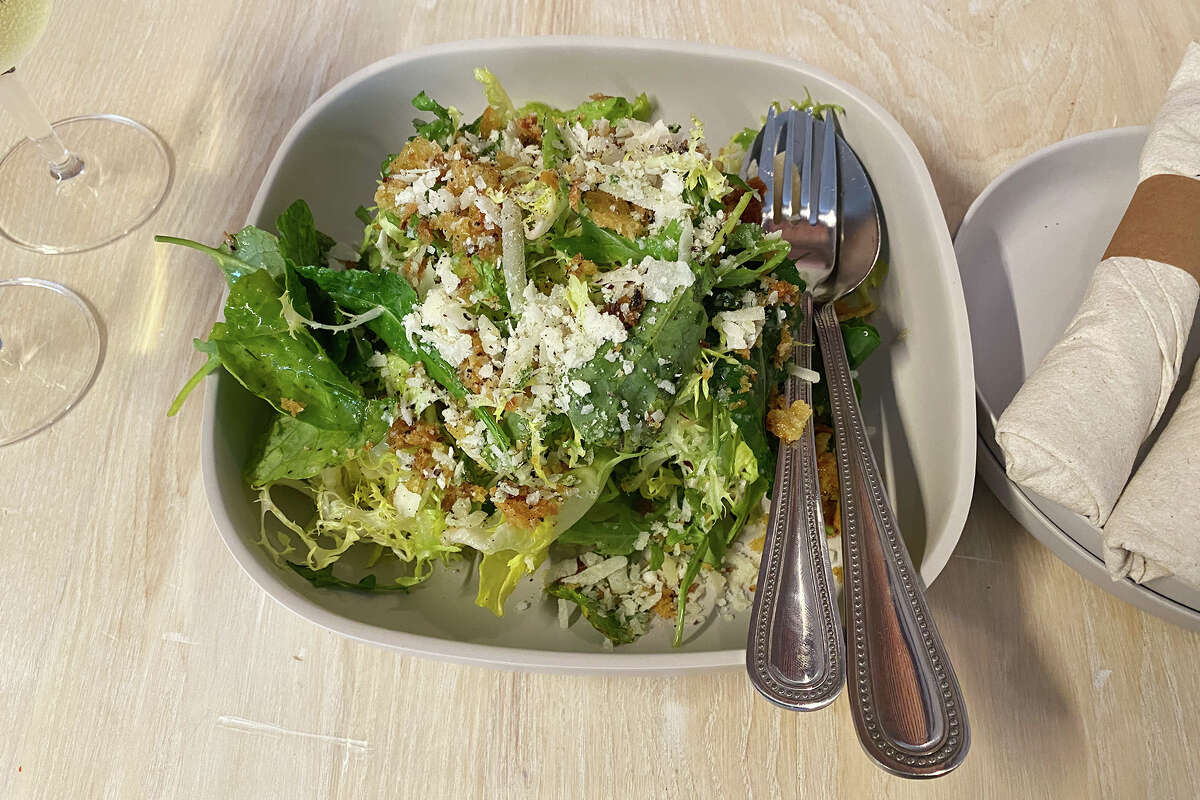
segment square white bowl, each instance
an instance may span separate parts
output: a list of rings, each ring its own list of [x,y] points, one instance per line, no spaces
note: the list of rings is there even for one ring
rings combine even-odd
[[[320,228],[340,240],[357,243],[362,229],[352,213],[359,204],[370,205],[382,156],[397,151],[412,132],[410,99],[421,90],[473,117],[485,104],[472,74],[475,65],[493,69],[517,103],[535,99],[567,107],[595,92],[631,96],[646,90],[662,118],[686,123],[692,115],[703,121],[714,148],[743,127],[756,125],[770,101],[811,96],[844,106],[843,130],[873,179],[885,215],[890,268],[876,319],[885,344],[863,369],[864,410],[905,537],[927,585],[940,573],[959,538],[970,503],[975,462],[974,384],[966,310],[950,238],[926,165],[902,128],[882,107],[855,88],[803,63],[752,52],[675,42],[567,37],[458,42],[417,50],[379,61],[343,80],[315,102],[292,127],[271,164],[251,210],[248,222],[271,229],[276,216],[297,197],[308,200]],[[258,545],[259,511],[241,476],[248,447],[269,409],[223,372],[207,384],[204,418],[203,469],[213,515],[225,544],[252,579],[281,604],[315,623],[351,637],[421,655],[501,667],[561,671],[650,672],[728,667],[744,663],[747,612],[732,620],[717,619],[690,633],[682,648],[672,649],[664,626],[633,644],[609,650],[585,622],[563,631],[556,623],[553,601],[541,599],[540,576],[524,581],[501,620],[473,604],[473,576],[470,567],[441,573],[410,594],[367,594],[315,588],[297,575],[275,567]],[[525,613],[514,608],[523,597],[533,604]]]

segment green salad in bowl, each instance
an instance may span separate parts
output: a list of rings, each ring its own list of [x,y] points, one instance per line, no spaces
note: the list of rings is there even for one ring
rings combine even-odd
[[[438,568],[473,560],[477,604],[501,616],[519,580],[538,570],[566,625],[577,612],[612,644],[632,643],[658,619],[674,626],[674,640],[715,612],[747,609],[757,577],[765,511],[780,441],[794,441],[807,424],[817,424],[826,519],[836,555],[838,531],[836,475],[818,372],[800,376],[817,382],[815,409],[782,401],[802,285],[783,241],[762,231],[760,196],[735,173],[755,130],[748,129],[713,154],[696,119],[679,125],[653,119],[649,99],[595,95],[569,110],[534,102],[517,106],[489,71],[475,70],[488,104],[475,120],[420,93],[414,136],[383,160],[372,206],[358,208],[364,236],[353,248],[319,232],[308,206],[299,199],[278,218],[275,233],[248,226],[214,248],[183,239],[158,238],[204,251],[223,269],[229,288],[223,318],[196,347],[209,358],[176,399],[172,414],[204,376],[221,368],[275,410],[244,471],[263,509],[260,542],[278,564],[330,590],[415,591]],[[840,308],[852,363],[859,364],[880,340],[865,318],[874,307],[865,288]]]

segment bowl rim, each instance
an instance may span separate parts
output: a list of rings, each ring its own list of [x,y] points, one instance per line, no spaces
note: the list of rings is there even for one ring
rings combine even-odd
[[[567,46],[740,59],[790,71],[799,70],[836,87],[857,102],[895,141],[919,181],[912,187],[935,240],[935,265],[951,295],[951,325],[957,332],[948,345],[963,377],[955,404],[965,411],[960,431],[953,431],[950,447],[957,451],[957,463],[972,465],[949,479],[953,481],[946,535],[937,546],[925,552],[919,571],[927,586],[942,571],[962,534],[973,494],[975,457],[974,374],[965,301],[950,234],[926,164],[908,134],[888,111],[860,89],[807,62],[746,49],[666,39],[556,35],[462,40],[426,45],[372,62],[340,80],[309,105],[290,128],[274,154],[247,215],[249,225],[261,215],[268,193],[288,153],[311,121],[336,99],[366,79],[401,65],[437,55],[470,52],[484,58],[488,52],[517,49],[552,49]],[[745,663],[745,648],[671,653],[569,652],[466,642],[388,629],[344,617],[289,589],[258,557],[238,533],[221,496],[216,473],[216,393],[213,382],[206,381],[202,429],[202,470],[210,511],[222,540],[239,566],[256,585],[283,607],[327,630],[361,641],[439,660],[499,668],[549,672],[678,673],[734,667]]]

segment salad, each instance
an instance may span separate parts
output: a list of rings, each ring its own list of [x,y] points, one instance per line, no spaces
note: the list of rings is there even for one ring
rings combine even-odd
[[[420,93],[414,136],[383,160],[372,205],[356,211],[365,229],[356,248],[339,245],[316,228],[309,206],[298,200],[277,219],[275,233],[248,226],[214,248],[184,239],[158,237],[208,253],[223,270],[229,287],[223,318],[197,347],[208,359],[175,399],[172,415],[204,376],[223,368],[272,409],[244,473],[263,510],[260,542],[277,563],[324,587],[373,592],[415,590],[439,568],[467,563],[477,571],[476,604],[502,616],[518,582],[537,571],[565,626],[578,613],[612,644],[632,643],[661,618],[674,626],[674,643],[715,612],[746,609],[753,593],[778,442],[798,439],[815,409],[782,401],[802,285],[784,241],[761,230],[759,193],[735,174],[756,130],[746,129],[714,155],[698,120],[682,126],[653,119],[649,99],[594,95],[570,110],[533,102],[517,106],[489,70],[475,70],[488,104],[475,120]],[[831,540],[839,535],[836,476],[820,376],[812,371],[822,466],[822,485]],[[879,343],[878,333],[863,319],[874,307],[867,287],[846,301],[843,328],[855,367]]]

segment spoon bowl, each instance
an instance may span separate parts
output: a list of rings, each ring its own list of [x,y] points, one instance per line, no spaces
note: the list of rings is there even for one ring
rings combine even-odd
[[[841,175],[840,198],[840,240],[836,265],[831,279],[814,288],[814,298],[818,303],[833,302],[852,292],[865,281],[878,259],[881,247],[882,222],[874,190],[862,164],[854,151],[840,135],[838,141],[839,170]]]

